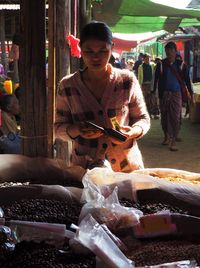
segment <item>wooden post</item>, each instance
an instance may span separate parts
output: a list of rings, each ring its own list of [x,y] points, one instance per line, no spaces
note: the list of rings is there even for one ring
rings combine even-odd
[[[88,23],[91,19],[91,0],[79,0],[79,33],[80,33],[83,26]],[[84,66],[84,64],[82,60],[80,62],[80,67],[83,68]]]
[[[22,147],[23,154],[32,157],[40,156],[47,157],[47,97],[45,63],[45,0],[21,0],[20,33],[21,33],[20,56],[19,63],[20,61],[20,86],[22,93],[21,104],[21,114],[22,120],[21,125]]]
[[[65,38],[70,32],[71,34],[71,1],[67,0],[57,0],[56,5],[56,84],[58,87],[58,82],[66,75],[70,73],[70,54],[69,47]]]
[[[54,126],[53,128],[55,113],[55,98],[56,86],[55,79],[56,71],[55,69],[56,65],[55,66],[56,54],[55,56],[56,49],[56,0],[49,0],[48,19],[48,119],[47,123],[48,129],[48,157],[52,158],[54,153],[53,147],[54,139]]]
[[[59,81],[65,76],[65,75],[70,74],[70,52],[68,44],[66,40],[66,36],[71,33],[71,0],[57,0],[56,5],[56,84],[58,88]],[[65,141],[57,139],[55,140],[56,150],[56,158],[59,158],[65,160],[67,165],[70,165],[70,159],[72,147],[72,145],[71,141]]]
[[[1,10],[0,13],[0,34],[1,50],[2,50],[1,57],[1,61],[4,67],[5,71],[6,74],[7,72],[6,56],[5,41],[5,21],[4,10]]]
[[[91,20],[91,0],[80,0],[80,29]]]
[[[71,0],[71,33],[76,36],[74,37],[79,37],[80,31],[80,0]],[[72,73],[78,70],[80,66],[80,59],[75,57],[71,57],[71,62],[70,66],[71,72]],[[76,6],[75,4],[76,2]]]

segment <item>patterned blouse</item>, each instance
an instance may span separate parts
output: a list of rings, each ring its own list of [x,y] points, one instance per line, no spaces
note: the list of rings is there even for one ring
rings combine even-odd
[[[109,82],[104,91],[101,101],[97,100],[82,81],[81,71],[76,72],[63,78],[60,83],[56,103],[56,112],[55,129],[56,137],[63,139],[70,139],[65,129],[70,125],[86,121],[90,121],[103,127],[112,128],[111,118],[115,116],[120,126],[132,126],[136,125],[141,127],[143,131],[140,137],[147,133],[150,127],[150,119],[146,107],[140,86],[134,74],[127,70],[122,70],[111,67]],[[97,139],[85,139],[80,136],[73,140],[72,165],[79,165],[86,168],[93,162],[107,159],[110,163],[114,171],[126,172],[130,172],[136,169],[144,168],[141,154],[137,144],[136,139],[130,139],[119,145],[113,144],[108,136],[104,135]]]

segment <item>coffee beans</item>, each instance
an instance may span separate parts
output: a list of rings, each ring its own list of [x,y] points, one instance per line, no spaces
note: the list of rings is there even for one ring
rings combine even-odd
[[[0,267],[5,268],[9,267],[18,268],[28,267],[37,268],[46,268],[50,267],[54,268],[90,268],[95,267],[95,256],[79,256],[74,255],[68,247],[64,249],[64,253],[60,253],[58,249],[50,245],[47,245],[43,243],[39,244],[32,242],[22,242],[17,244],[14,252],[12,256],[8,256],[4,261],[2,259],[0,262]],[[75,202],[62,202],[53,200],[37,199],[33,199],[31,200],[24,200],[17,202],[15,202],[11,205],[7,205],[1,206],[4,212],[6,220],[12,219],[13,220],[39,221],[43,222],[56,223],[61,223],[66,224],[68,228],[72,223],[77,224],[81,208],[81,205]]]
[[[22,242],[16,245],[14,252],[10,255],[1,254],[4,258],[0,259],[0,267],[5,268],[60,268],[90,268],[95,267],[95,256],[91,255],[84,256],[78,255],[74,255],[67,245],[60,251],[54,247],[43,243],[37,244],[33,242]],[[127,256],[135,262],[136,266],[153,265],[166,262],[179,261],[185,259],[195,259],[199,265],[200,263],[200,242],[183,239],[176,239],[171,237],[169,238],[133,240],[127,244],[129,248],[129,252]],[[12,219],[13,220],[39,221],[53,223],[61,223],[66,224],[68,228],[72,223],[77,224],[79,215],[81,210],[81,206],[79,203],[71,202],[62,202],[53,200],[37,199],[32,199],[15,202],[11,205],[2,205],[6,220]],[[146,204],[144,205],[134,204],[126,199],[120,200],[121,204],[128,206],[133,206],[138,209],[142,210],[144,214],[155,213],[162,210],[169,210],[172,212],[182,213],[186,214],[188,212],[182,210],[177,207],[172,207],[167,204]],[[2,243],[4,240],[3,235],[2,237]]]
[[[35,199],[29,200],[23,200],[15,202],[11,205],[3,205],[1,206],[4,212],[6,220],[12,219],[13,220],[34,221],[41,222],[56,223],[65,224],[68,228],[72,223],[76,224],[78,223],[78,219],[81,209],[81,204],[74,202],[63,202],[55,200]]]
[[[64,253],[60,253],[60,251],[52,246],[42,243],[38,244],[33,242],[22,242],[16,245],[16,248],[12,255],[5,260],[0,262],[0,267],[3,268],[61,268],[91,268],[95,267],[95,256],[91,255],[92,256],[84,256],[76,255],[67,247],[65,248]]]
[[[189,241],[170,238],[164,238],[166,239],[147,240],[137,241],[132,247],[131,252],[128,257],[134,261],[136,266],[147,266],[165,263],[167,262],[171,262],[185,260],[193,260],[193,259],[197,261],[198,265],[200,264],[200,244],[193,241]]]
[[[188,212],[186,210],[184,211],[178,207],[174,206],[173,207],[167,204],[158,203],[150,204],[140,204],[129,201],[131,200],[121,199],[120,201],[121,205],[128,207],[133,207],[138,209],[142,211],[145,215],[147,214],[151,214],[155,213],[165,210],[171,211],[169,212],[173,213],[188,214]]]

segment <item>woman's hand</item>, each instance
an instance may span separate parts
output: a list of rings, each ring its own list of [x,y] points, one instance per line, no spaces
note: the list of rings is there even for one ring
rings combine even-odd
[[[136,126],[131,127],[129,126],[120,127],[120,132],[122,132],[127,138],[125,142],[130,139],[135,139],[139,137],[141,135],[142,135],[143,130],[142,127],[136,125]],[[114,144],[120,144],[124,143],[124,141],[120,141],[117,139],[110,137],[109,137]]]
[[[96,139],[100,137],[104,134],[103,132],[93,127],[89,126],[80,126],[79,129],[80,136],[86,139]]]
[[[67,132],[71,138],[75,138],[79,136],[80,136],[86,139],[94,139],[98,138],[103,135],[103,132],[93,127],[87,125],[83,123],[79,123],[81,124],[74,124],[70,126],[67,128]]]

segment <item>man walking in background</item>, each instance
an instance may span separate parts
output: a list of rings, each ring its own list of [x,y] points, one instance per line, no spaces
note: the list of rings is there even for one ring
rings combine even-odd
[[[138,76],[138,69],[141,64],[142,64],[143,60],[143,53],[140,53],[138,57],[138,60],[136,60],[134,66],[133,65],[133,70],[137,78]]]
[[[145,100],[148,112],[151,117],[151,118],[158,119],[159,117],[159,111],[157,99],[156,95],[152,93],[153,82],[154,78],[155,68],[155,63],[151,62],[150,61],[150,55],[148,54],[144,54],[143,57],[143,62],[140,66],[139,64],[138,73],[138,80],[141,86],[142,90]]]
[[[170,42],[165,45],[166,58],[157,64],[155,73],[154,88],[154,93],[158,87],[158,92],[160,101],[161,121],[162,129],[164,133],[164,139],[162,143],[164,145],[169,145],[169,149],[172,151],[177,151],[178,149],[176,146],[176,141],[178,141],[178,135],[180,130],[181,120],[182,106],[183,86],[186,85],[190,95],[193,103],[193,91],[190,79],[189,72],[188,68],[182,60],[176,58],[177,52],[177,48],[175,42]]]

